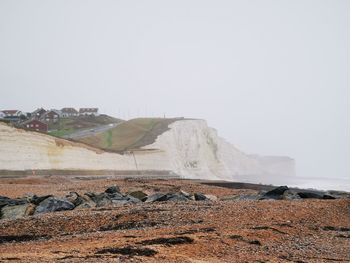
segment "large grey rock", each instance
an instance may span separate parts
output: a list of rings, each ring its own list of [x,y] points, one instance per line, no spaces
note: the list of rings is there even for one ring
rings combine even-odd
[[[28,203],[27,199],[26,198],[12,199],[4,196],[0,196],[0,208],[8,205],[11,206],[20,205]]]
[[[81,197],[78,193],[74,192],[70,192],[69,194],[65,196],[65,199],[72,203],[74,206],[78,206],[85,202],[84,198]]]
[[[31,196],[27,196],[28,203],[29,202],[33,204],[37,205],[46,199],[50,197],[52,197],[52,195],[36,196],[38,195],[29,195]]]
[[[296,192],[289,190],[288,190],[284,192],[283,197],[284,200],[300,200],[301,198]]]
[[[263,196],[259,199],[262,200],[271,199],[275,200],[279,200],[283,199],[283,195],[285,191],[289,190],[290,189],[286,186],[281,186],[269,191],[262,195]]]
[[[128,195],[138,199],[142,201],[145,201],[147,198],[147,194],[142,191],[134,191],[129,193],[128,194]]]
[[[203,194],[201,193],[194,193],[194,197],[196,201],[205,201],[209,199]]]
[[[116,193],[120,193],[120,188],[118,186],[114,185],[109,187],[105,190],[105,193],[111,194]]]
[[[163,193],[158,193],[148,196],[146,200],[144,201],[148,203],[151,202],[155,202],[166,201],[167,199],[167,195]]]
[[[186,197],[180,193],[170,193],[166,195],[166,201],[189,201],[189,198]]]
[[[217,196],[209,194],[205,194],[205,196],[208,200],[213,201],[217,201],[218,200]]]
[[[10,206],[6,206],[1,209],[1,218],[4,219],[15,219],[30,215],[32,215],[33,214],[35,209],[35,205],[28,203],[26,203],[26,204]]]
[[[111,199],[107,193],[103,193],[97,194],[88,192],[84,194],[89,197],[96,205],[97,207],[106,206],[112,204],[112,200]]]
[[[37,206],[35,210],[35,214],[42,213],[52,212],[57,211],[71,210],[75,208],[74,204],[64,199],[57,198],[53,197],[49,197],[43,201]]]

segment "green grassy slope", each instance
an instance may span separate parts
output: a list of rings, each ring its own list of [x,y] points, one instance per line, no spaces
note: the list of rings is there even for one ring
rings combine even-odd
[[[98,116],[82,116],[66,118],[62,118],[56,123],[49,124],[49,134],[54,136],[61,137],[70,134],[79,130],[94,128],[103,125],[114,123],[118,123],[122,121],[122,120],[106,115],[102,115]]]
[[[92,146],[110,151],[121,152],[128,150],[134,150],[139,148],[153,143],[159,135],[168,130],[168,125],[175,121],[180,119],[151,118],[137,118],[122,123],[112,129],[95,135],[82,138],[77,140],[79,141]]]

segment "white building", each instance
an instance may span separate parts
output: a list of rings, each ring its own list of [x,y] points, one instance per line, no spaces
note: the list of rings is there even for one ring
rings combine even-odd
[[[99,108],[80,108],[79,113],[80,116],[99,116],[98,109]]]

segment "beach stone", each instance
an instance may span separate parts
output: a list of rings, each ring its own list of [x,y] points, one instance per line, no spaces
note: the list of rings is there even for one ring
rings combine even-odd
[[[114,185],[109,187],[105,190],[105,193],[111,194],[116,193],[120,193],[120,188],[118,186]]]
[[[284,192],[283,197],[284,200],[300,200],[301,198],[296,192],[289,190],[288,190]]]
[[[17,219],[26,216],[34,214],[35,209],[35,205],[34,205],[30,203],[26,203],[26,204],[10,206],[6,206],[1,209],[1,219]]]
[[[166,201],[189,201],[189,199],[185,196],[180,193],[170,193],[166,195]]]
[[[259,199],[261,200],[270,199],[279,200],[283,199],[283,195],[285,191],[289,190],[290,189],[286,186],[281,186],[269,191],[262,195],[263,196]]]
[[[69,194],[65,196],[66,199],[73,204],[75,205],[73,206],[78,206],[83,203],[84,203],[85,200],[77,193],[75,192],[70,192]]]
[[[218,199],[215,195],[207,194],[205,194],[205,196],[208,200],[213,201],[217,201]]]
[[[35,214],[51,212],[58,211],[71,210],[75,208],[74,204],[73,204],[67,200],[59,198],[51,197],[49,197],[43,201],[37,206],[35,210]]]
[[[166,201],[167,199],[167,195],[162,193],[158,193],[148,196],[145,202],[150,203],[148,202],[153,202]]]
[[[142,191],[132,191],[134,192],[130,192],[128,195],[138,199],[142,201],[145,201],[147,198],[147,194]]]
[[[194,197],[196,201],[204,201],[209,199],[203,194],[201,193],[194,193]]]

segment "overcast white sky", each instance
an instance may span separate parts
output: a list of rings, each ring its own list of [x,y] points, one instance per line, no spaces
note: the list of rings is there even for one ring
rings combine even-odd
[[[66,106],[97,106],[105,113],[124,118],[140,115],[157,115],[194,117],[206,119],[222,136],[246,152],[273,155],[287,155],[296,159],[298,176],[338,177],[350,178],[350,0],[299,0],[213,1],[201,0],[151,1],[62,0],[58,1],[0,0],[0,108],[30,111],[39,106],[58,108]]]

